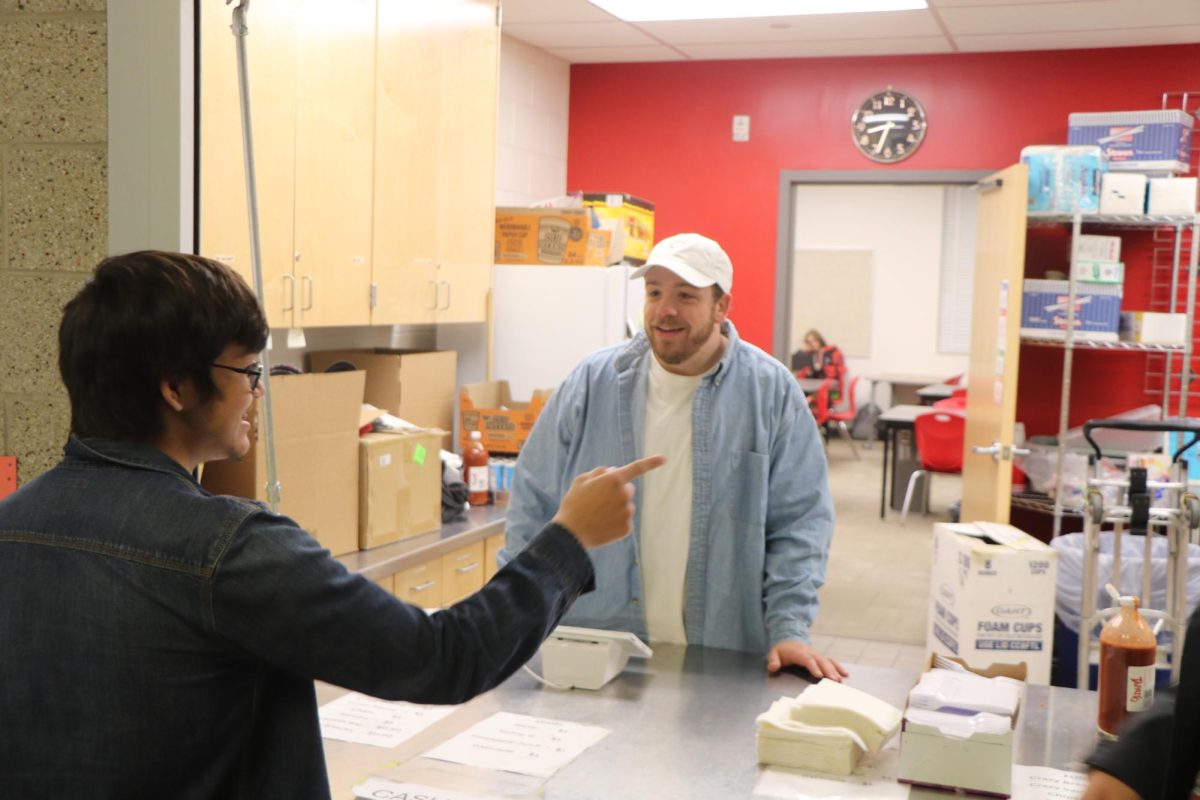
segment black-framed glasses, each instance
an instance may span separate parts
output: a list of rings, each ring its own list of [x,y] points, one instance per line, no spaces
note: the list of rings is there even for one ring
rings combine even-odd
[[[264,369],[262,363],[254,363],[247,367],[235,367],[217,363],[212,363],[212,367],[219,368],[245,375],[249,378],[251,393],[256,390],[264,373]]]

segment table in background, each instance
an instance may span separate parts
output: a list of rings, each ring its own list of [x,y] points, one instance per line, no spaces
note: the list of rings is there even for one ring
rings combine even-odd
[[[961,388],[965,388],[953,384],[939,383],[934,383],[920,388],[915,391],[921,404],[930,405],[939,400],[946,399],[952,396],[953,392]]]
[[[880,373],[871,375],[864,375],[864,380],[871,381],[870,402],[877,405],[876,398],[876,386],[881,383],[888,383],[892,388],[892,406],[917,403],[917,389],[944,381],[946,376],[902,373]],[[905,393],[910,397],[897,397]]]
[[[885,508],[888,502],[889,448],[891,452],[891,468],[894,477],[897,467],[896,461],[898,449],[895,439],[898,430],[913,430],[915,426],[915,418],[923,414],[932,413],[934,409],[925,405],[897,405],[882,413],[878,420],[878,424],[883,427],[883,449],[880,518],[885,519]],[[894,490],[891,498],[894,503]]]
[[[810,682],[790,672],[768,677],[762,655],[675,645],[656,645],[649,661],[632,660],[624,672],[599,691],[562,691],[544,687],[520,671],[502,686],[457,708],[454,713],[392,750],[329,740],[324,742],[334,798],[352,798],[351,786],[389,764],[406,762],[499,711],[607,727],[611,732],[545,782],[545,798],[636,798],[751,797],[760,771],[756,756],[755,718],[780,696],[797,696]],[[1095,743],[1096,693],[1059,687],[1029,686],[1019,718],[1014,753],[1015,763],[1064,769],[1077,766]],[[917,676],[914,672],[849,664],[850,684],[901,708]],[[341,693],[340,688],[318,685],[320,700],[325,703]],[[945,798],[951,795],[913,788],[909,798]]]

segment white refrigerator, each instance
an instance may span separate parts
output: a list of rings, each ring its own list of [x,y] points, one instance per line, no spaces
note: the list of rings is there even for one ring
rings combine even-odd
[[[572,267],[495,265],[492,286],[492,375],[494,380],[508,380],[513,400],[527,400],[536,388],[555,388],[578,363],[595,350],[629,339],[629,331],[641,330],[644,281],[628,279],[634,267],[619,265],[608,267]]]

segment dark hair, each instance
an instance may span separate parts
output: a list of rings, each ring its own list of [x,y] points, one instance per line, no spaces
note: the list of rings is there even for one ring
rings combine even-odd
[[[725,295],[725,291],[718,285],[714,283],[712,286],[712,293],[714,302],[718,301]]]
[[[217,394],[210,367],[224,349],[235,343],[254,353],[264,349],[269,331],[263,310],[245,280],[225,265],[203,257],[178,253],[143,251],[107,258],[98,265],[91,280],[65,306],[59,332],[59,370],[71,400],[71,431],[79,436],[151,441],[163,433],[161,382],[191,380],[203,402]]]
[[[810,336],[816,339],[822,348],[827,346],[827,343],[823,336],[815,329],[811,329],[803,336],[806,341]]]

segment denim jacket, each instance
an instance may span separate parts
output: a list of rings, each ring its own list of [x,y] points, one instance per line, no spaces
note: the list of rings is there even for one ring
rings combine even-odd
[[[63,462],[0,503],[0,797],[174,798],[329,798],[313,679],[386,698],[451,705],[495,686],[529,658],[575,596],[593,585],[589,557],[572,535],[554,524],[536,538],[529,552],[468,600],[434,615],[401,602],[371,581],[349,572],[294,522],[243,499],[208,494],[183,468],[155,448],[129,443],[71,438]]]
[[[823,445],[804,397],[789,369],[759,349],[740,340],[732,323],[725,323],[728,346],[717,368],[703,378],[692,403],[693,496],[683,618],[689,644],[764,653],[781,640],[808,640],[808,629],[815,617],[834,520]],[[642,456],[648,368],[652,353],[644,333],[629,342],[596,352],[573,370],[547,403],[519,455],[507,516],[506,545],[499,555],[500,564],[512,559],[550,518],[574,477],[601,465],[619,465]],[[591,553],[600,590],[576,603],[565,618],[569,624],[630,631],[646,639],[647,626],[642,606],[643,580],[638,561],[640,532],[638,513],[633,536]]]

